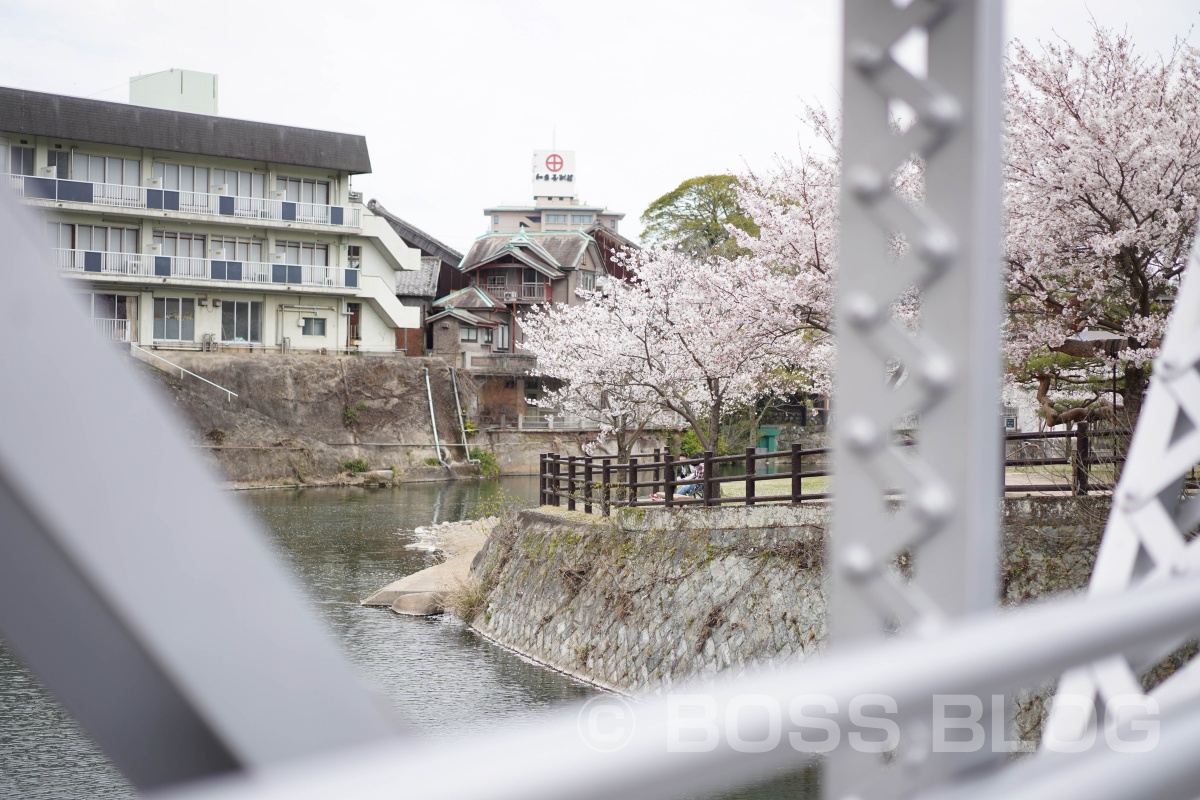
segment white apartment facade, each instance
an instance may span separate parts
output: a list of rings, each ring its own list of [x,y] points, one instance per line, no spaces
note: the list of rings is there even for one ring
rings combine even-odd
[[[396,353],[406,330],[421,327],[420,313],[401,304],[395,296],[396,272],[420,269],[420,252],[404,244],[384,219],[371,213],[351,191],[351,176],[371,171],[364,137],[26,91],[0,87],[0,181],[40,213],[47,244],[45,265],[73,283],[97,330],[107,337],[152,349],[218,350],[240,352],[333,352]]]

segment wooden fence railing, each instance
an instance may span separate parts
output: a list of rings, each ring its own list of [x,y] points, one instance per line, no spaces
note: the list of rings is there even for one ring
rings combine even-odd
[[[828,458],[832,448],[803,448],[795,443],[788,449],[763,454],[750,447],[742,454],[717,457],[709,450],[694,458],[678,458],[659,450],[633,457],[621,464],[612,459],[549,453],[540,455],[539,494],[541,505],[561,506],[591,514],[596,507],[607,517],[614,506],[715,506],[724,504],[795,503],[829,498],[828,491],[805,490],[804,479],[829,477]],[[1119,449],[1122,435],[1115,431],[1090,431],[1087,423],[1080,423],[1075,430],[1040,433],[1015,433],[1005,435],[1005,492],[1064,492],[1080,496],[1096,491],[1111,491],[1116,472],[1115,465],[1124,459]],[[680,496],[675,493],[689,481],[678,474],[702,465],[699,496]],[[770,484],[770,494],[759,493],[764,482],[786,480],[787,492],[781,492],[779,483]],[[720,487],[734,483],[742,485],[743,494],[725,494]],[[1111,465],[1111,472],[1094,476],[1097,465]],[[741,471],[730,474],[728,465],[741,465]],[[912,447],[917,442],[903,440],[899,444]]]

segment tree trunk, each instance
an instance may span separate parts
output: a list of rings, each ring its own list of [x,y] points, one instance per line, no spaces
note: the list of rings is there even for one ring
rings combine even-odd
[[[1123,412],[1121,416],[1121,422],[1131,433],[1134,429],[1143,404],[1143,398],[1148,382],[1148,374],[1145,368],[1126,364],[1124,370],[1124,393]]]

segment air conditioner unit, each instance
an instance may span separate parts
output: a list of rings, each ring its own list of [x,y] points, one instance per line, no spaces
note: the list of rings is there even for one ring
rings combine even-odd
[[[219,184],[212,187],[212,193],[219,195],[229,195],[229,188],[227,184]]]
[[[276,264],[282,264],[286,263],[286,254],[277,252],[271,254],[271,263]]]
[[[57,166],[47,166],[39,168],[38,177],[53,179],[57,177]]]
[[[513,291],[503,291],[503,302],[513,302],[517,300],[517,292]]]
[[[151,177],[146,180],[146,187],[154,189],[163,189],[163,177]]]
[[[151,243],[146,245],[146,253],[153,256],[158,256],[162,255],[163,245],[160,243]]]
[[[270,197],[272,200],[283,201],[287,201],[287,195],[286,190],[272,190],[270,193]]]
[[[226,260],[226,253],[225,249],[221,248],[214,248],[211,252],[211,259],[214,260],[221,261]]]

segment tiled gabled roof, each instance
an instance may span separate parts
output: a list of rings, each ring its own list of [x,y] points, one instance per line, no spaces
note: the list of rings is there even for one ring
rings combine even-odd
[[[469,286],[434,301],[434,307],[443,308],[491,309],[501,307],[501,304],[475,286]]]

